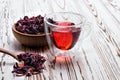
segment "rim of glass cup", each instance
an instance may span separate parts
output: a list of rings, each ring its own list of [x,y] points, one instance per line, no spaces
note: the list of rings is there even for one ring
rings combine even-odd
[[[46,19],[50,18],[48,17],[55,14],[73,14],[81,17],[81,21],[78,23],[73,24],[75,25],[70,25],[73,26],[75,26],[84,25],[84,24],[86,21],[84,16],[78,13],[72,12],[52,12],[54,13],[50,13],[45,16],[44,21],[48,24],[52,26],[56,26],[57,28],[58,25],[51,23]],[[65,27],[71,27],[69,26],[67,26]]]

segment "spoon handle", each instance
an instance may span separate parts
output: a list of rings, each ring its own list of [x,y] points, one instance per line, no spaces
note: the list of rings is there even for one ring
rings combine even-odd
[[[0,52],[7,54],[11,56],[17,60],[18,60],[18,58],[16,54],[10,51],[6,50],[2,48],[0,48]]]

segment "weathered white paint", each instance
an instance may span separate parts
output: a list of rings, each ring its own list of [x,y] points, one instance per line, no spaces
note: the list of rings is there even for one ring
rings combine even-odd
[[[12,73],[11,73],[13,65],[16,61],[11,57],[7,55],[0,53],[0,80],[120,80],[120,35],[120,0],[0,0],[0,47],[13,51],[17,53],[25,51],[30,52],[34,52],[42,54],[46,56],[49,52],[48,48],[32,49],[21,46],[19,42],[17,41],[13,35],[11,28],[14,23],[21,18],[26,15],[31,16],[35,16],[40,14],[44,16],[46,14],[53,12],[65,11],[76,12],[82,14],[86,17],[88,21],[92,22],[92,29],[93,29],[92,33],[89,37],[89,38],[83,41],[82,44],[78,42],[78,43],[75,47],[74,52],[69,54],[74,56],[72,62],[68,63],[66,61],[66,64],[56,63],[52,68],[49,62],[50,61],[46,61],[45,66],[46,66],[46,70],[44,70],[42,74],[31,76],[33,77],[14,77]],[[45,54],[42,53],[47,53]]]

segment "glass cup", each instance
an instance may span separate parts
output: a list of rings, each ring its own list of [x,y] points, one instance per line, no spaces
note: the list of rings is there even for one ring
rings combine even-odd
[[[45,31],[48,44],[50,49],[50,53],[48,57],[51,60],[57,62],[65,62],[66,60],[70,61],[72,58],[72,56],[70,56],[71,51],[74,46],[75,46],[78,41],[81,41],[88,36],[91,30],[90,24],[87,22],[86,21],[84,16],[83,15],[71,12],[55,12],[57,13],[52,13],[45,16],[44,20],[45,26]]]

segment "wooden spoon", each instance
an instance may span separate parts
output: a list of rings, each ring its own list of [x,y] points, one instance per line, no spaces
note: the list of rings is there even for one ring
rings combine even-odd
[[[8,55],[9,55],[14,58],[18,61],[19,61],[18,58],[17,54],[16,54],[13,52],[6,50],[2,48],[0,48],[0,52],[4,53]],[[38,74],[40,72],[34,72],[31,74],[35,75],[33,74]],[[24,54],[23,52],[22,54]]]
[[[0,52],[7,54],[11,56],[17,60],[18,60],[18,56],[13,52],[6,50],[2,48],[0,48]]]

